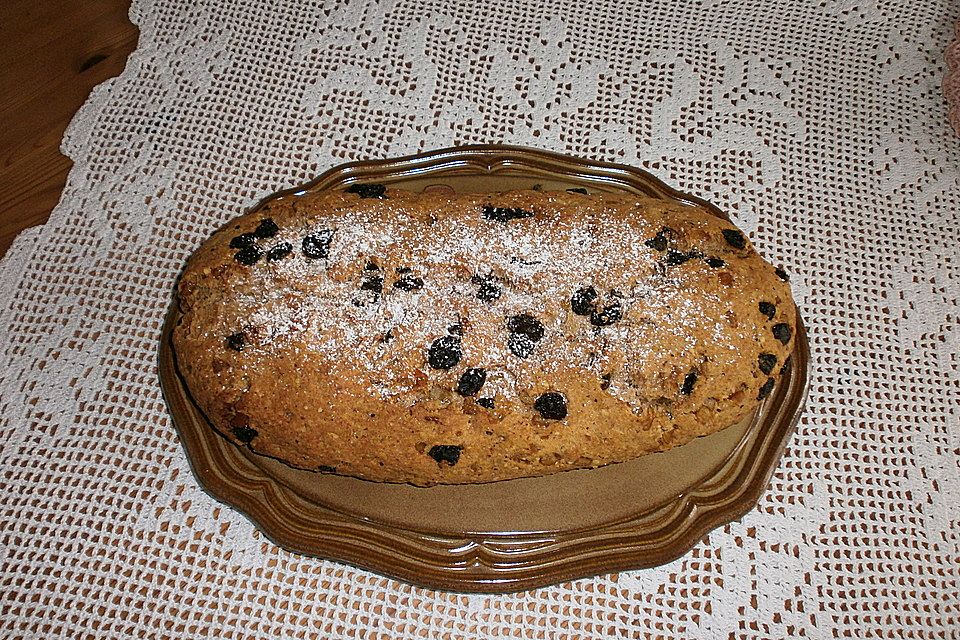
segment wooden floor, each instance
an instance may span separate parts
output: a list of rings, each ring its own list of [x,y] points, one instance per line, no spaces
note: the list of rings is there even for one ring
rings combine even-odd
[[[5,252],[20,229],[45,222],[59,199],[71,162],[59,153],[59,146],[66,126],[94,86],[122,72],[128,55],[136,46],[138,31],[130,23],[127,16],[130,0],[0,0],[0,256]]]

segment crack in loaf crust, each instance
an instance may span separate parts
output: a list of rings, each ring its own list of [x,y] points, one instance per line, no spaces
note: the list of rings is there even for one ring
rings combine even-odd
[[[753,410],[781,376],[793,344],[796,313],[784,272],[766,263],[733,225],[697,208],[630,196],[528,191],[464,195],[420,194],[365,185],[346,190],[282,198],[219,229],[190,259],[179,283],[178,297],[183,316],[173,335],[178,365],[193,397],[218,431],[236,443],[298,467],[378,480],[419,484],[485,482],[603,465],[665,450],[734,424]]]

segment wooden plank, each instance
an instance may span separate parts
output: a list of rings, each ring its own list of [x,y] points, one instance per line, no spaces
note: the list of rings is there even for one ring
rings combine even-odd
[[[35,98],[37,94],[48,91],[51,80],[72,79],[88,71],[99,63],[103,63],[106,55],[120,47],[129,36],[130,27],[125,8],[115,0],[106,0],[114,6],[106,5],[105,0],[99,0],[89,5],[82,5],[82,10],[68,12],[71,17],[61,22],[64,26],[53,33],[48,29],[25,28],[20,36],[14,36],[20,43],[15,49],[9,41],[3,42],[5,64],[0,67],[0,87],[16,87],[16,92],[4,92],[0,99],[0,110],[11,108]]]
[[[0,256],[4,253],[20,229],[44,222],[58,201],[71,163],[58,152],[64,129],[94,86],[121,72],[131,51],[135,48],[138,32],[128,21],[129,0],[7,0],[0,3],[0,124],[0,226]]]

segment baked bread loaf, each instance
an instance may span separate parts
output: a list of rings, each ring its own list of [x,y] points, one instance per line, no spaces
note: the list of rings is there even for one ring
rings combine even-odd
[[[172,335],[178,367],[192,396],[217,430],[235,443],[300,468],[384,481],[418,484],[486,482],[605,465],[668,449],[734,424],[756,408],[784,373],[794,342],[796,312],[785,273],[764,261],[739,229],[699,208],[626,195],[523,191],[489,194],[415,193],[368,184],[342,190],[283,197],[222,227],[192,255],[179,281],[178,298],[182,316]]]

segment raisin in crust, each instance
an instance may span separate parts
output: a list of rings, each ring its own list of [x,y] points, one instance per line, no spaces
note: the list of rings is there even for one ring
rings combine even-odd
[[[226,224],[190,257],[177,289],[182,318],[174,333],[175,355],[189,390],[216,429],[237,444],[298,467],[383,481],[419,484],[486,482],[604,465],[675,447],[738,422],[773,391],[795,342],[796,311],[787,281],[756,253],[745,233],[700,209],[630,196],[524,191],[489,194],[419,194],[371,185],[285,198]]]

